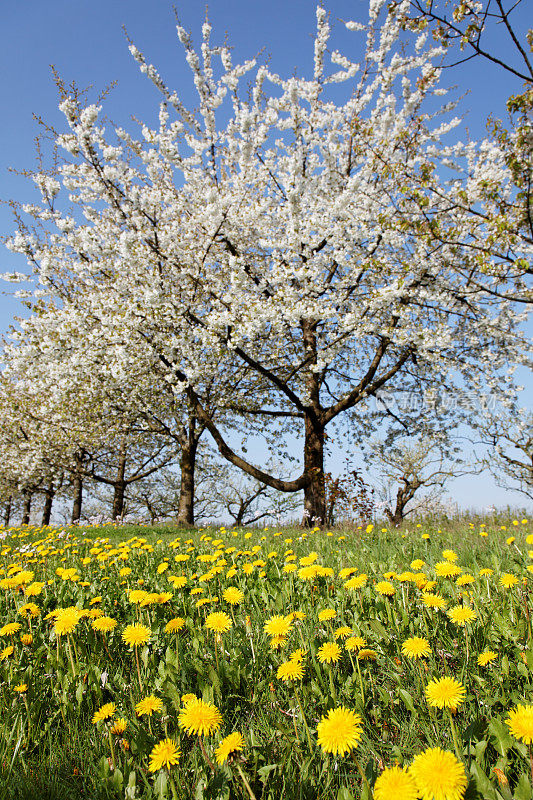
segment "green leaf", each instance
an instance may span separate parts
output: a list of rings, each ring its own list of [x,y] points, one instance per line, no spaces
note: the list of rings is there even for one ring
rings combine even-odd
[[[141,660],[146,670],[147,667],[149,655],[149,646],[144,646],[141,652]]]
[[[154,783],[154,790],[158,799],[159,800],[164,800],[167,796],[167,776],[165,770],[160,770]]]
[[[97,770],[97,775],[102,781],[106,782],[110,773],[110,769],[108,759],[106,756],[102,756],[98,762]]]
[[[532,788],[528,776],[524,773],[522,773],[516,785],[514,795],[517,800],[532,800],[533,796]]]
[[[277,769],[281,764],[269,764],[271,765],[266,765],[258,769],[257,772],[260,777],[264,787],[268,780],[270,773]]]
[[[410,712],[415,713],[415,709],[414,702],[412,695],[406,690],[402,688],[399,688],[399,694],[405,705]]]
[[[112,787],[120,792],[122,792],[123,787],[123,775],[120,769],[116,768],[112,774],[111,781],[110,780]]]
[[[353,795],[350,790],[346,787],[340,787],[337,796],[337,800],[354,800]]]
[[[498,794],[487,776],[476,761],[472,761],[470,765],[470,772],[474,779],[477,790],[483,798],[483,800],[496,800]]]
[[[80,706],[83,699],[84,691],[84,687],[83,683],[80,683],[77,688],[76,691],[76,698],[78,702],[78,706],[79,704]]]
[[[136,788],[136,774],[134,770],[131,770],[128,777],[128,784],[125,790],[125,796],[126,800],[134,799],[137,793]]]
[[[505,756],[508,750],[513,747],[514,743],[505,724],[501,721],[497,719],[492,719],[489,725],[489,731],[496,747],[497,751],[503,756]]]
[[[387,631],[383,625],[379,620],[375,619],[369,620],[369,624],[373,631],[379,636],[388,639],[389,635]]]

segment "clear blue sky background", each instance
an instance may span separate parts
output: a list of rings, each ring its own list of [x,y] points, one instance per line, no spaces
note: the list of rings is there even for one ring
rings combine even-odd
[[[0,129],[0,200],[30,201],[37,197],[29,180],[8,171],[35,167],[34,141],[38,128],[31,115],[37,114],[53,124],[62,125],[62,116],[57,110],[57,94],[49,65],[54,64],[67,83],[74,79],[81,88],[93,84],[96,92],[115,80],[119,83],[106,102],[106,113],[115,121],[124,125],[133,114],[149,122],[157,114],[158,92],[139,71],[128,50],[123,25],[136,45],[157,68],[165,81],[185,99],[196,105],[195,95],[176,35],[172,1],[166,0],[75,0],[27,0],[3,5],[0,35],[0,105],[3,114]],[[253,57],[262,47],[271,57],[271,67],[278,72],[308,74],[312,67],[315,0],[212,0],[208,8],[216,42],[222,40],[226,30],[235,49],[233,61]],[[484,61],[475,60],[446,72],[446,84],[457,84],[460,94],[470,91],[459,109],[467,116],[460,137],[465,140],[467,127],[472,137],[482,136],[487,115],[505,116],[505,99],[520,90],[520,83]],[[451,494],[462,505],[479,507],[523,503],[522,496],[498,489],[489,476],[460,479],[451,488]],[[331,0],[326,4],[334,24],[336,20],[366,20],[367,0]],[[205,7],[196,0],[176,2],[180,22],[199,40]],[[6,331],[16,315],[25,314],[20,302],[8,294],[12,285],[0,284],[0,331]],[[356,61],[363,39],[361,34],[348,33],[340,22],[336,24],[332,45]],[[25,269],[23,261],[0,247],[0,272]],[[14,228],[10,210],[4,204],[0,208],[0,236],[7,236]],[[525,29],[529,0],[525,0],[517,16],[518,28]],[[493,43],[504,54],[510,51],[500,30]],[[533,395],[533,384],[529,381],[528,388]]]

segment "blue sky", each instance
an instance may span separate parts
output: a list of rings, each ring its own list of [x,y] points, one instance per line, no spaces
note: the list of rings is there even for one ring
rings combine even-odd
[[[0,100],[3,111],[0,132],[0,200],[31,201],[35,196],[30,181],[8,170],[32,169],[35,164],[34,140],[39,128],[32,118],[33,113],[54,124],[61,125],[62,117],[57,110],[57,94],[49,66],[53,63],[66,82],[75,81],[81,88],[92,84],[97,91],[116,80],[118,84],[106,102],[106,113],[115,121],[124,125],[132,114],[149,121],[157,111],[158,94],[147,79],[141,75],[128,50],[123,28],[149,61],[155,64],[163,78],[185,98],[196,102],[175,30],[173,3],[166,0],[153,0],[149,3],[138,0],[57,0],[27,0],[23,3],[7,3],[2,10],[3,25],[0,34]],[[216,40],[221,41],[226,31],[235,50],[234,60],[253,57],[262,47],[271,58],[271,68],[282,73],[308,73],[312,65],[315,0],[271,0],[267,3],[254,0],[212,0],[208,9]],[[505,116],[505,99],[520,90],[520,83],[484,61],[475,60],[446,72],[446,84],[457,84],[461,94],[471,90],[460,106],[469,132],[474,137],[482,135],[487,115]],[[496,488],[490,477],[464,478],[451,489],[460,505],[480,507],[521,503],[520,496]],[[367,0],[331,0],[326,5],[332,20],[366,20]],[[198,42],[205,6],[195,0],[182,0],[177,5],[180,20]],[[350,34],[339,21],[335,26],[334,46],[356,61],[362,39],[361,34]],[[0,331],[6,331],[15,316],[25,312],[19,301],[5,293],[0,296]],[[22,261],[0,247],[0,272],[25,269]],[[0,236],[10,235],[14,228],[10,211],[3,203],[0,207]],[[518,10],[519,27],[525,29],[527,11]],[[10,284],[1,283],[0,291],[10,292]],[[505,53],[505,44],[494,43]],[[467,136],[464,127],[460,138]]]

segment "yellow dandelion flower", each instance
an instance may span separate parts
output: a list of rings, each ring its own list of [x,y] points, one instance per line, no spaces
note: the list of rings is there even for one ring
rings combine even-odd
[[[340,646],[335,642],[325,642],[318,650],[317,655],[320,663],[335,663],[339,660],[341,652]]]
[[[488,650],[480,654],[477,659],[477,664],[480,666],[485,666],[493,661],[497,659],[498,655],[496,652]]]
[[[459,577],[455,580],[456,585],[460,587],[463,586],[472,584],[475,580],[474,576],[470,574],[464,574]]]
[[[520,582],[519,581],[518,577],[510,573],[505,573],[501,575],[499,583],[502,588],[508,589],[513,587]]]
[[[369,660],[373,661],[376,660],[378,654],[374,649],[368,648],[361,648],[356,654],[358,660]]]
[[[165,633],[173,633],[182,630],[185,625],[185,620],[180,617],[175,617],[166,624],[164,629]]]
[[[163,707],[163,703],[161,699],[154,696],[153,694],[144,698],[136,704],[135,709],[137,715],[141,716],[145,715],[150,716],[155,712],[161,711]]]
[[[30,602],[21,606],[18,610],[18,614],[24,617],[30,616],[35,618],[40,615],[40,611],[39,607],[34,603]]]
[[[206,617],[205,626],[208,630],[211,630],[218,634],[224,633],[230,630],[233,624],[231,618],[224,612],[213,612]]]
[[[292,659],[283,663],[278,667],[277,674],[277,678],[284,681],[295,680],[302,680],[304,673],[304,667],[300,660]]]
[[[21,694],[27,692],[28,688],[28,684],[23,683],[14,687],[14,691]]]
[[[223,739],[215,750],[216,759],[218,764],[221,765],[225,762],[232,753],[242,751],[244,748],[244,739],[241,733],[237,732],[233,732]]]
[[[296,565],[291,563],[286,563],[283,568],[283,572],[287,573],[288,574],[295,572],[297,570],[297,566]]]
[[[358,568],[352,567],[347,567],[349,568],[344,568],[339,571],[339,577],[343,580],[345,580],[350,577],[359,570],[356,569]]]
[[[525,744],[529,745],[533,743],[533,705],[519,705],[510,711],[509,716],[506,720],[506,724],[509,726],[511,734],[516,738],[522,740]]]
[[[424,638],[420,637],[413,637],[404,641],[402,645],[402,653],[409,658],[412,659],[429,656],[431,652],[431,648],[428,641]]]
[[[344,639],[352,635],[352,629],[347,626],[342,626],[334,630],[334,635],[335,639],[339,638]]]
[[[183,576],[168,576],[168,579],[176,590],[182,588],[186,585],[188,581],[187,577]]]
[[[174,741],[170,738],[166,738],[154,746],[150,755],[149,772],[156,772],[164,767],[169,768],[177,763],[181,754],[179,749]]]
[[[363,637],[357,636],[351,636],[344,642],[346,650],[351,651],[356,651],[362,648],[366,647],[367,641]]]
[[[288,634],[292,626],[292,622],[285,616],[274,616],[267,621],[264,625],[264,629],[267,634],[273,637],[283,637]]]
[[[59,636],[70,633],[74,630],[81,618],[81,610],[76,608],[59,609],[55,615],[54,628],[54,632]]]
[[[466,691],[462,683],[450,677],[445,677],[432,680],[427,686],[425,692],[428,703],[431,706],[439,708],[448,708],[454,711],[464,702]]]
[[[454,754],[448,751],[444,751],[440,748],[430,748],[415,757],[409,771],[414,780],[422,800],[462,800],[467,786],[467,780],[463,764],[458,760]]]
[[[418,793],[414,778],[404,769],[397,766],[390,768],[386,768],[377,779],[374,785],[373,796],[374,800],[416,800]]]
[[[449,578],[455,577],[461,574],[462,570],[459,566],[454,563],[446,561],[447,562],[440,562],[435,565],[435,571],[438,577]]]
[[[150,629],[139,623],[134,623],[134,624],[127,626],[122,633],[122,640],[131,648],[132,648],[144,645],[150,640]]]
[[[224,590],[223,595],[224,600],[232,605],[237,605],[241,603],[244,598],[244,592],[239,589],[235,587],[229,587]]]
[[[129,592],[128,598],[129,602],[135,604],[139,604],[143,601],[147,594],[147,592],[143,590],[133,590]]]
[[[114,722],[110,730],[111,733],[115,735],[122,735],[127,727],[127,720],[123,718],[117,718]]]
[[[23,645],[28,646],[32,644],[33,642],[33,635],[31,634],[22,634],[20,638],[21,642]]]
[[[344,588],[351,590],[362,588],[366,584],[368,577],[365,573],[351,578],[344,583]]]
[[[186,730],[189,735],[195,734],[201,736],[209,735],[219,729],[222,719],[221,715],[217,707],[210,703],[205,702],[201,699],[195,699],[187,703],[184,708],[180,711],[178,723],[180,727]]]
[[[0,651],[0,661],[2,661],[13,655],[14,651],[14,646],[10,645]]]
[[[298,571],[298,577],[303,580],[307,580],[312,581],[317,575],[318,569],[317,565],[313,564],[313,565],[301,567]]]
[[[318,742],[324,752],[342,756],[358,746],[362,734],[361,717],[349,709],[342,707],[330,709],[325,717],[323,716],[317,726],[317,736]]]
[[[102,616],[97,618],[91,623],[91,627],[96,631],[106,633],[112,631],[117,625],[117,621],[110,617]]]
[[[19,631],[21,627],[21,623],[11,622],[13,623],[8,623],[1,628],[0,629],[0,636],[10,636],[14,634]]]
[[[440,610],[446,609],[446,602],[442,596],[428,592],[424,592],[422,595],[422,601],[427,608],[434,608]]]
[[[95,712],[92,718],[92,723],[96,724],[101,721],[105,720],[109,718],[115,714],[116,710],[116,704],[112,702],[104,704],[99,710]]]
[[[305,656],[305,652],[302,648],[298,648],[290,654],[290,657],[289,657],[291,661],[296,661],[301,662]]]
[[[453,562],[457,561],[458,557],[458,556],[455,552],[455,551],[448,549],[442,551],[442,557],[447,560],[445,561]]]
[[[391,596],[395,594],[396,590],[394,586],[388,581],[382,581],[375,584],[375,589],[378,593],[382,595]]]
[[[447,613],[450,619],[457,624],[463,627],[468,623],[474,621],[477,617],[476,611],[468,607],[462,606],[456,606],[448,611]]]
[[[318,617],[319,621],[328,621],[332,619],[336,616],[336,613],[334,609],[324,609],[318,613]]]

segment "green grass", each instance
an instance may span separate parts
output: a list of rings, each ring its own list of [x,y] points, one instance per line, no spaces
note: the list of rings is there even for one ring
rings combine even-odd
[[[14,652],[0,660],[0,798],[171,798],[191,798],[250,798],[239,769],[258,800],[286,798],[336,800],[371,796],[359,774],[356,757],[371,788],[383,768],[398,762],[406,766],[429,746],[455,751],[448,714],[428,707],[424,690],[430,679],[448,675],[465,684],[466,699],[457,712],[458,756],[465,766],[469,798],[526,800],[533,796],[527,746],[512,737],[505,721],[512,706],[531,702],[533,659],[530,620],[529,524],[522,524],[523,514],[483,520],[429,520],[394,530],[380,525],[307,532],[300,528],[184,531],[171,525],[85,528],[45,530],[9,529],[0,554],[0,626],[19,621],[21,630],[2,636],[0,650],[13,644]],[[362,738],[356,749],[342,756],[327,755],[317,743],[317,724],[329,710],[343,705],[362,717]],[[178,725],[182,694],[193,693],[221,709],[221,729],[201,743]],[[427,609],[422,601],[422,580],[403,576],[414,559],[423,559],[425,574],[450,607],[463,603],[474,608],[478,618],[465,630],[443,613]],[[71,636],[56,637],[49,612],[72,605],[89,610],[99,608],[118,622],[115,630],[105,636],[92,629],[91,618],[81,618]],[[343,625],[366,639],[377,659],[360,661],[343,647],[337,663],[321,664],[318,649]],[[148,771],[153,745],[167,736],[176,739],[183,754],[172,770]],[[268,618],[300,611],[306,618],[294,620],[285,644],[273,650],[263,627]],[[215,766],[215,751],[220,738],[236,730],[246,737],[242,759]],[[474,581],[462,587],[449,578],[437,578],[434,569],[445,549],[454,549],[463,574],[471,573]],[[94,712],[108,701],[116,703],[116,714],[129,720],[122,737],[112,735],[114,768],[107,722],[91,723]],[[122,642],[121,631],[137,619],[150,629],[150,641],[139,652],[139,676],[134,653]],[[293,685],[276,679],[277,669],[297,647],[304,649],[304,679]],[[204,626],[206,617],[213,609],[227,612],[234,625],[218,644]],[[401,643],[414,635],[429,640],[432,655],[418,662],[404,657]],[[141,607],[128,601],[128,590],[141,588],[149,593],[173,592],[173,598]],[[163,711],[148,719],[134,713],[139,698],[152,693],[163,700]],[[327,571],[308,580],[298,576],[300,557],[310,556]],[[369,576],[364,587],[350,591],[338,572],[347,567]],[[23,588],[44,581],[41,593],[25,598],[23,589],[4,583],[25,569],[35,573],[19,581]],[[223,590],[234,585],[244,592],[243,604],[231,608],[223,599]],[[394,596],[379,595],[374,585],[393,571]],[[175,615],[185,619],[180,635],[164,633],[165,624]],[[26,601],[36,602],[41,612],[34,620],[17,613]],[[482,668],[476,657],[488,648],[498,653],[497,662]],[[506,590],[498,582],[503,573],[513,573],[520,582]],[[186,576],[186,587],[173,589],[170,574]],[[320,622],[318,612],[334,608],[334,620]],[[32,647],[21,645],[20,634],[31,629]],[[501,770],[511,788],[499,783],[494,769]],[[29,685],[25,694],[14,691],[19,684]],[[484,567],[495,571],[491,576],[478,575]],[[73,568],[66,580],[56,572]],[[297,564],[296,572],[284,571],[289,563]],[[196,606],[201,597],[218,598]]]

